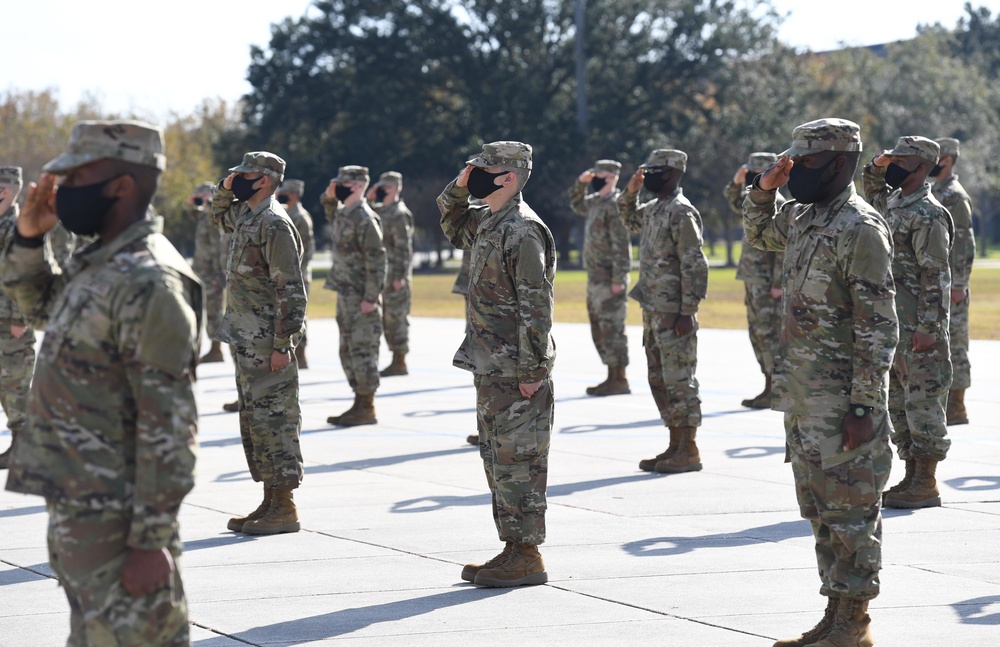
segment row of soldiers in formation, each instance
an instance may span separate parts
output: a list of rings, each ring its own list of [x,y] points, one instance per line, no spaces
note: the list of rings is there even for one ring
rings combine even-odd
[[[67,152],[49,163],[0,249],[0,280],[27,320],[49,321],[29,397],[27,423],[13,451],[7,489],[46,497],[50,518],[50,555],[70,602],[72,632],[77,638],[125,631],[135,643],[184,644],[188,624],[180,577],[172,563],[180,548],[175,515],[192,485],[197,417],[191,385],[202,330],[202,285],[160,232],[161,222],[147,211],[165,161],[161,131],[135,122],[85,122],[74,128]],[[866,603],[878,593],[882,496],[891,463],[889,433],[907,464],[907,476],[885,499],[910,507],[938,504],[934,468],[947,450],[943,410],[950,377],[948,317],[952,286],[948,261],[956,226],[924,180],[942,163],[939,143],[908,136],[864,167],[867,203],[856,194],[853,179],[863,148],[857,123],[825,118],[795,128],[791,147],[741,189],[747,242],[761,251],[785,252],[781,284],[782,332],[771,367],[772,407],[785,412],[786,438],[801,514],[812,523],[826,612],[814,630],[775,645],[872,645]],[[438,197],[443,233],[469,257],[466,334],[453,363],[475,375],[479,442],[502,552],[484,563],[467,563],[461,577],[484,587],[542,584],[548,579],[538,546],[544,541],[548,452],[554,405],[551,372],[556,350],[551,334],[556,252],[550,231],[521,197],[532,170],[532,147],[520,142],[487,143]],[[251,152],[214,188],[208,217],[230,236],[224,311],[213,338],[234,348],[242,441],[251,475],[264,486],[262,504],[252,513],[229,520],[231,530],[251,534],[272,534],[300,529],[292,492],[302,483],[298,367],[293,355],[304,334],[307,297],[302,265],[303,241],[278,200],[285,162],[273,153]],[[700,470],[695,434],[702,420],[695,372],[698,305],[708,291],[700,217],[680,188],[688,158],[682,150],[657,149],[613,199],[623,225],[642,234],[639,282],[629,294],[643,307],[643,338],[654,399],[670,432],[669,449],[639,467],[664,473]],[[386,262],[380,219],[364,197],[370,179],[366,168],[346,165],[332,181],[323,202],[333,225],[335,250],[330,282],[338,294],[340,353],[356,403],[330,423],[373,423]],[[621,166],[606,160],[580,177],[573,202],[596,207],[612,192]],[[49,236],[58,221],[78,235],[98,237],[61,267],[51,259]],[[622,391],[621,359],[593,395]],[[608,280],[607,293],[622,295],[628,272]],[[125,456],[119,470],[94,470],[114,456]],[[588,199],[584,187],[597,178],[605,183]],[[792,200],[784,203],[776,190],[787,184]],[[642,186],[655,198],[638,202]],[[57,192],[53,173],[65,176]]]

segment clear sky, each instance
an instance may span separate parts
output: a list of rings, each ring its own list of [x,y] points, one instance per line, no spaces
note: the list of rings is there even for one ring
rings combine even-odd
[[[154,120],[171,112],[190,113],[204,98],[218,97],[234,102],[250,89],[245,79],[251,43],[264,46],[269,42],[270,25],[289,16],[300,17],[311,4],[311,0],[241,0],[232,3],[215,0],[172,0],[154,3],[137,0],[0,0],[3,11],[5,64],[0,80],[0,90],[56,90],[64,108],[72,105],[87,93],[93,94],[107,110],[136,113]],[[913,37],[918,24],[939,22],[950,27],[963,15],[964,0],[776,0],[772,3],[788,18],[782,21],[779,37],[794,46],[820,51],[847,45],[869,45]],[[1000,11],[1000,0],[977,0],[972,4]]]

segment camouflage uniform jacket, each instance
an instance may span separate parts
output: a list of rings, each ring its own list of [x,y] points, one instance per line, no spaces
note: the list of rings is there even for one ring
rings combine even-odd
[[[332,252],[332,265],[324,287],[342,294],[360,296],[364,302],[377,303],[385,286],[386,278],[386,250],[384,246],[380,219],[364,198],[348,207],[340,208],[337,200],[324,197],[320,198],[331,226]]]
[[[548,228],[518,194],[494,214],[487,206],[470,206],[468,188],[457,186],[453,180],[437,199],[443,232],[455,247],[471,253],[470,279],[468,295],[469,330],[454,359],[454,365],[479,375],[514,378],[525,385],[549,378],[555,355],[555,344],[551,335],[556,257],[555,243]]]
[[[0,325],[7,327],[14,325],[25,325],[26,322],[14,300],[4,292],[0,290]],[[0,249],[5,249],[13,239],[19,211],[18,204],[12,204],[5,214],[0,217]]]
[[[463,252],[462,261],[459,272],[457,276],[451,292],[467,296],[470,277],[471,265],[471,259],[472,255],[470,251]]]
[[[972,206],[971,199],[958,180],[958,176],[953,174],[946,179],[932,185],[933,196],[951,213],[954,229],[953,246],[950,255],[950,266],[953,289],[964,289],[968,288],[976,250],[975,237],[972,224]]]
[[[208,282],[212,277],[224,275],[225,270],[225,255],[228,250],[223,247],[223,234],[219,227],[213,222],[209,204],[200,208],[196,207],[191,211],[196,221],[195,240],[195,250],[192,265],[195,272],[202,280]]]
[[[708,264],[702,248],[702,221],[699,213],[678,188],[673,195],[665,199],[655,199],[643,205],[637,205],[638,194],[626,191],[621,194],[618,204],[622,221],[633,232],[641,232],[640,249],[640,275],[636,285],[628,295],[638,301],[643,308],[654,312],[692,315],[696,313],[700,302],[707,294]]]
[[[66,267],[73,253],[79,245],[81,248],[94,240],[75,235],[67,230],[60,221],[52,230],[45,235],[53,257],[60,266],[64,268]]]
[[[748,239],[756,248],[786,252],[783,273],[783,327],[775,355],[773,374],[773,409],[803,415],[848,410],[851,403],[885,409],[887,405],[888,377],[898,339],[898,330],[891,265],[892,244],[888,228],[879,214],[858,195],[852,182],[823,208],[790,200],[777,209],[774,192],[752,187],[744,202],[744,225]],[[840,430],[823,441],[818,449],[826,468],[847,461],[869,449],[869,443],[845,453]]]
[[[311,272],[309,265],[315,254],[316,247],[311,214],[299,202],[292,207],[286,209],[286,212],[298,233],[303,247],[303,252],[301,260],[301,270],[304,277],[311,277]]]
[[[279,203],[272,196],[253,208],[234,200],[233,193],[220,185],[213,198],[212,216],[217,226],[232,234],[226,277],[226,313],[214,339],[240,347],[269,347],[275,350],[289,350],[297,343],[302,331],[306,312],[307,302],[301,270],[302,243],[291,221]]]
[[[617,201],[621,191],[613,191],[604,197],[596,193],[586,194],[587,184],[577,181],[570,190],[570,204],[573,211],[578,215],[586,218],[584,234],[583,261],[589,280],[605,284],[612,283],[626,285],[629,277],[632,255],[630,235],[619,218]]]
[[[772,288],[781,288],[784,252],[771,252],[757,249],[750,244],[744,235],[742,240],[740,260],[737,267],[736,279],[755,284],[766,285]],[[742,205],[749,187],[734,183],[728,183],[724,190],[724,195],[731,209],[736,213],[742,215]],[[780,194],[776,194],[776,205],[779,209],[786,200]]]
[[[132,548],[151,550],[168,546],[176,531],[176,518],[182,498],[193,488],[196,451],[197,411],[192,387],[200,342],[202,310],[201,285],[185,260],[161,233],[163,221],[157,217],[138,221],[106,245],[100,239],[73,255],[66,275],[37,248],[7,244],[0,262],[0,278],[25,312],[47,325],[29,396],[27,424],[15,450],[6,489],[40,496],[79,509],[120,511],[132,517],[127,543]]]
[[[885,183],[885,169],[870,163],[864,167],[863,178],[865,197],[885,218],[893,241],[894,252],[892,266],[896,289],[896,306],[901,333],[918,332],[935,335],[948,331],[951,280],[949,262],[953,228],[950,214],[931,194],[931,185],[926,184],[906,197],[899,189],[893,190]]]
[[[403,201],[399,200],[395,203],[387,205],[379,204],[372,205],[381,220],[383,241],[387,256],[387,273],[386,284],[388,285],[397,280],[409,281],[412,276],[413,238],[414,227],[412,214]]]

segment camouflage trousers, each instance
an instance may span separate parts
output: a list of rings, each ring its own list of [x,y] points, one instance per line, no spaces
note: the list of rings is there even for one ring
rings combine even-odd
[[[225,310],[225,273],[216,273],[203,277],[204,291],[204,300],[206,331],[211,339],[222,324]]]
[[[627,309],[627,289],[617,294],[612,293],[610,283],[588,281],[586,302],[593,340],[603,364],[610,366],[627,366],[629,362],[627,339],[625,328]]]
[[[766,376],[772,372],[774,361],[774,355],[780,334],[781,322],[781,300],[772,297],[770,291],[770,285],[749,281],[745,281],[745,303],[747,314],[749,336],[754,353],[762,371]]]
[[[338,293],[336,316],[339,332],[339,354],[343,369],[352,390],[359,395],[367,395],[375,393],[379,386],[378,362],[379,348],[382,332],[382,322],[381,305],[369,314],[362,314],[360,305],[362,300],[360,296]]]
[[[666,426],[699,427],[702,420],[698,382],[695,376],[697,361],[697,338],[698,322],[695,316],[693,331],[680,337],[673,331],[679,313],[660,313],[643,310],[643,344],[647,358],[648,382],[658,403],[660,415]]]
[[[151,594],[135,597],[125,590],[120,580],[123,563],[128,552],[126,542],[131,520],[127,513],[121,511],[80,509],[48,501],[48,546],[50,563],[67,597],[70,608],[70,635],[66,647],[129,647],[141,645],[153,645],[171,647],[188,647],[190,643],[187,606],[178,561],[182,544],[176,534],[169,547],[177,567],[167,586]]]
[[[801,516],[811,523],[821,585],[820,594],[827,597],[846,597],[869,599],[878,596],[882,533],[881,496],[889,477],[892,457],[886,437],[888,433],[888,417],[885,412],[875,412],[875,433],[867,448],[852,459],[824,470],[819,452],[806,450],[801,437],[829,437],[841,433],[844,411],[822,417],[786,413],[784,418],[787,444],[795,481],[796,494]]]
[[[393,291],[390,283],[382,293],[383,299],[383,325],[385,338],[390,352],[406,354],[409,350],[408,342],[409,322],[409,315],[411,307],[411,289],[407,281],[399,291]]]
[[[550,379],[544,380],[536,393],[528,400],[520,394],[517,379],[475,375],[477,402],[477,427],[480,434],[480,451],[488,484],[492,497],[492,511],[500,540],[535,545],[543,543],[546,535],[545,518],[549,445],[554,412],[553,384]]]
[[[971,366],[969,358],[969,309],[971,296],[967,295],[965,299],[957,303],[951,303],[949,331],[950,341],[950,353],[953,371],[952,389],[967,389],[971,387]]]
[[[929,458],[944,461],[951,443],[947,437],[946,410],[952,371],[948,339],[942,336],[929,350],[918,352],[912,350],[912,333],[901,333],[890,376],[888,405],[894,430],[891,436],[900,458]]]
[[[288,367],[274,372],[270,367],[271,348],[236,347],[234,351],[237,388],[240,404],[239,416],[241,439],[252,478],[270,488],[296,488],[301,484],[304,472],[300,443],[301,423],[298,366],[293,353]]]
[[[10,330],[10,322],[2,322],[0,326],[0,402],[7,417],[8,428],[17,433],[23,428],[26,416],[26,400],[32,377],[35,360],[35,336],[33,327],[28,326],[24,334],[19,338],[14,337]]]

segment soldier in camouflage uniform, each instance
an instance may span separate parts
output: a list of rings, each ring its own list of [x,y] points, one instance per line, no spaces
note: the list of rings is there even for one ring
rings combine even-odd
[[[620,192],[617,188],[621,164],[613,160],[598,160],[592,168],[583,172],[570,190],[570,206],[577,215],[586,218],[583,253],[584,266],[587,272],[587,306],[593,340],[602,362],[609,368],[605,382],[586,389],[587,395],[606,396],[631,393],[625,372],[629,361],[625,325],[627,310],[627,288],[631,266],[630,234],[619,218],[617,202]],[[587,195],[588,185],[595,190]]]
[[[0,291],[0,402],[7,417],[7,425],[12,434],[11,446],[0,455],[0,469],[7,469],[14,444],[25,423],[26,401],[35,361],[35,338],[34,329],[22,315],[16,304],[9,296]],[[14,235],[19,211],[16,201],[23,185],[21,167],[0,166],[0,249],[6,248]]]
[[[976,251],[974,231],[972,225],[972,206],[971,199],[954,172],[954,167],[959,158],[959,140],[952,138],[941,138],[936,140],[940,147],[940,160],[930,174],[934,181],[932,192],[935,198],[950,212],[954,226],[954,242],[950,254],[951,279],[949,335],[953,377],[948,399],[946,414],[948,425],[968,424],[968,416],[964,400],[966,391],[971,385],[971,367],[968,354],[969,334],[970,278]]]
[[[298,366],[292,354],[302,334],[307,302],[301,271],[302,242],[289,218],[273,196],[286,170],[284,160],[270,152],[251,152],[219,183],[212,204],[213,221],[232,236],[227,270],[226,311],[215,338],[234,347],[241,436],[252,480],[263,483],[263,501],[252,513],[230,519],[227,526],[232,531],[258,535],[297,532],[300,528],[293,493],[303,479],[303,463],[300,445],[301,425]]]
[[[194,485],[197,420],[193,383],[202,321],[201,285],[187,263],[162,234],[162,219],[146,213],[165,164],[161,131],[139,122],[80,122],[72,131],[67,151],[45,166],[46,173],[30,190],[13,236],[0,253],[0,279],[27,318],[47,324],[29,397],[27,422],[13,453],[6,489],[45,497],[49,518],[48,536],[49,560],[70,603],[70,646],[156,645],[177,647],[190,645],[187,607],[177,563],[182,548],[176,519],[182,500]],[[59,219],[71,232],[100,238],[76,253],[64,273],[45,253],[45,236]],[[57,193],[54,174],[65,176]]]
[[[399,172],[386,172],[381,175],[379,181],[369,190],[368,199],[373,209],[380,217],[387,260],[386,286],[383,292],[383,327],[388,348],[393,354],[392,363],[379,373],[383,377],[407,375],[408,371],[405,359],[408,352],[409,315],[411,304],[411,295],[414,222],[412,214],[401,198],[402,176]]]
[[[891,438],[906,466],[906,473],[901,482],[884,493],[883,505],[895,508],[916,508],[940,506],[941,502],[935,476],[937,463],[945,459],[951,442],[947,437],[945,411],[952,374],[948,331],[950,288],[949,252],[952,246],[953,226],[949,212],[932,196],[926,180],[929,172],[937,163],[940,149],[936,142],[920,136],[903,136],[893,150],[878,155],[863,168],[864,196],[885,218],[893,239],[894,252],[892,270],[896,286],[896,306],[900,331],[889,388],[889,409],[894,431]]]
[[[781,289],[783,253],[759,250],[749,244],[744,235],[736,278],[744,282],[749,335],[754,353],[765,378],[765,387],[759,395],[742,401],[742,406],[755,409],[769,409],[771,405],[771,388],[774,352],[778,342],[781,324]],[[741,166],[736,173],[732,182],[726,185],[724,194],[731,208],[737,213],[742,215],[742,204],[749,187],[759,174],[775,161],[778,156],[768,152],[755,152],[750,155],[747,163]],[[779,209],[785,200],[779,193],[776,197],[776,205]]]
[[[881,563],[881,494],[887,481],[892,459],[887,439],[891,429],[887,408],[887,380],[898,338],[891,265],[892,241],[883,218],[856,193],[853,180],[862,147],[859,125],[843,119],[820,119],[794,128],[792,147],[755,181],[744,202],[744,226],[748,241],[759,249],[786,252],[783,273],[783,327],[773,370],[773,409],[785,412],[787,458],[792,464],[800,513],[813,527],[822,594],[828,598],[826,612],[817,626],[794,639],[779,640],[774,647],[872,647],[867,605],[878,594]],[[777,208],[777,189],[787,184],[793,199]]]
[[[479,586],[508,587],[546,583],[548,577],[537,545],[544,542],[548,454],[554,407],[551,373],[556,348],[551,336],[556,250],[550,230],[524,201],[520,192],[532,172],[531,146],[518,142],[504,141],[484,145],[481,154],[467,162],[467,166],[437,199],[443,232],[453,245],[471,255],[471,271],[468,295],[469,329],[454,359],[455,366],[474,373],[481,454],[492,498],[494,520],[505,549],[488,562],[466,564],[460,577]],[[484,201],[483,205],[470,205],[470,196]]]
[[[380,219],[368,204],[364,196],[370,179],[367,167],[346,166],[339,169],[338,176],[332,179],[321,200],[331,226],[333,261],[324,288],[338,292],[336,317],[339,331],[339,356],[349,384],[355,395],[354,402],[344,414],[328,417],[328,424],[340,426],[377,424],[374,397],[379,386],[378,357],[380,340],[382,335],[381,296],[386,280],[386,252],[383,241]]]
[[[708,264],[702,248],[702,221],[699,213],[683,194],[680,183],[686,169],[687,155],[682,151],[671,149],[656,149],[632,177],[618,202],[621,219],[632,232],[641,232],[639,281],[628,296],[640,302],[643,312],[643,345],[646,352],[649,384],[660,415],[669,430],[670,438],[668,448],[656,457],[639,461],[640,470],[664,473],[699,471],[702,467],[695,437],[702,420],[696,373],[697,357],[697,312],[700,301],[707,296]],[[643,186],[657,197],[639,206],[638,193]]]
[[[287,214],[296,228],[303,245],[303,253],[301,263],[301,269],[306,296],[309,296],[312,276],[310,264],[315,254],[316,248],[312,215],[301,205],[301,198],[304,194],[305,185],[303,180],[293,179],[286,179],[279,188],[277,199],[284,207]],[[309,368],[305,351],[307,342],[306,325],[305,319],[302,338],[295,350],[296,358],[300,370]]]
[[[203,283],[205,292],[206,328],[211,338],[222,324],[226,278],[225,269],[229,238],[213,221],[211,215],[211,204],[215,185],[209,181],[198,185],[189,197],[188,204],[196,223],[195,236],[195,249],[192,267]],[[212,338],[210,350],[200,358],[199,363],[223,362],[221,342]],[[234,412],[239,407],[233,407]]]

